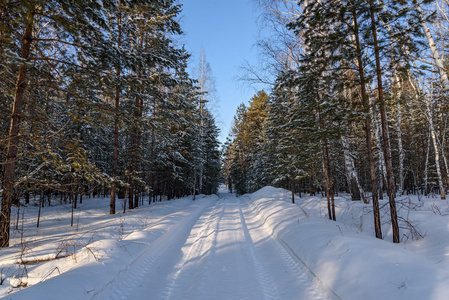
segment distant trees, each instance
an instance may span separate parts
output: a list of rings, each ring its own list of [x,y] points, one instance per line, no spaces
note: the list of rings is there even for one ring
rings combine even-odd
[[[207,60],[205,50],[201,48],[198,64],[194,71],[194,76],[198,83],[199,91],[199,99],[198,108],[199,112],[198,129],[194,146],[198,154],[195,166],[195,191],[202,193],[211,189],[210,182],[210,178],[205,174],[216,174],[211,177],[217,177],[221,167],[220,154],[216,147],[214,140],[216,140],[219,134],[219,130],[213,122],[211,123],[213,118],[211,110],[217,103],[215,81],[210,64]]]
[[[242,194],[254,190],[255,187],[261,187],[265,181],[259,178],[265,176],[266,172],[263,167],[266,158],[257,156],[265,142],[264,135],[265,120],[267,116],[267,112],[266,108],[268,100],[268,94],[264,91],[260,91],[252,97],[248,109],[243,103],[238,107],[231,130],[232,143],[228,145],[228,148],[225,152],[225,157],[227,161],[224,172],[232,182],[236,192]]]
[[[201,107],[202,97],[198,83],[189,76],[186,70],[189,54],[177,46],[173,38],[182,32],[176,19],[182,7],[175,1],[148,1],[116,0],[97,2],[35,0],[17,3],[8,1],[0,3],[0,115],[0,129],[4,138],[0,141],[0,157],[2,161],[2,191],[0,225],[0,247],[9,247],[11,206],[22,196],[29,202],[30,194],[39,194],[41,199],[47,195],[60,195],[61,202],[70,199],[74,208],[84,195],[110,194],[110,213],[114,214],[117,209],[116,198],[123,199],[123,209],[138,207],[144,192],[150,195],[150,202],[163,196],[169,199],[194,193],[196,160],[202,162],[203,177],[201,193],[213,193],[217,191],[219,173],[218,130],[210,113]],[[195,151],[193,144],[202,139],[202,152]]]

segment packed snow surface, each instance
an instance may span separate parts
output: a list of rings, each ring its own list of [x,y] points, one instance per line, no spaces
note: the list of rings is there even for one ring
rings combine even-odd
[[[221,190],[219,195],[190,197],[147,204],[134,210],[112,216],[107,214],[108,199],[87,199],[76,212],[74,226],[70,227],[70,208],[67,204],[43,208],[40,227],[36,228],[37,209],[32,206],[21,208],[17,230],[13,230],[11,248],[0,249],[0,298],[5,299],[340,299],[449,299],[449,211],[447,202],[431,198],[411,198],[404,196],[398,199],[402,244],[392,244],[386,200],[381,202],[384,240],[375,239],[373,231],[371,205],[351,201],[343,196],[336,199],[337,222],[327,220],[326,200],[320,197],[296,198],[296,204],[292,204],[288,190],[266,187],[256,193],[240,196]],[[17,262],[33,262],[24,265]]]

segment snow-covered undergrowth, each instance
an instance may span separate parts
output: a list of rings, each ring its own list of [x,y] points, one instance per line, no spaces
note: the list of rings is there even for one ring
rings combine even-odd
[[[388,223],[389,215],[387,200],[381,201],[383,228],[385,240],[376,239],[374,235],[372,210],[370,206],[359,202],[354,202],[343,197],[336,197],[337,222],[326,219],[327,205],[325,199],[318,197],[311,197],[296,199],[296,205],[291,203],[290,195],[288,191],[271,187],[266,187],[248,196],[253,206],[271,232],[281,241],[326,285],[342,299],[449,299],[449,293],[449,216],[448,202],[432,198],[417,199],[406,196],[398,198],[398,204],[403,244],[392,244]]]
[[[371,205],[352,201],[344,195],[336,198],[337,222],[327,220],[326,200],[320,197],[305,197],[296,199],[296,204],[291,203],[289,191],[266,186],[257,192],[239,197],[242,202],[247,202],[258,215],[264,227],[276,237],[291,256],[302,263],[326,286],[334,292],[337,298],[348,300],[369,299],[449,299],[449,207],[447,202],[432,198],[399,197],[398,203],[402,240],[401,244],[393,244],[389,224],[388,200],[381,201],[384,240],[375,239],[374,235],[372,210]],[[171,245],[182,245],[188,241],[173,241],[181,238],[214,203],[227,200],[213,196],[199,196],[195,202],[191,197],[145,205],[135,210],[113,216],[108,215],[108,199],[87,199],[75,213],[74,226],[70,227],[70,205],[59,205],[43,208],[40,227],[36,228],[37,207],[31,206],[22,208],[17,229],[12,230],[11,248],[0,249],[0,298],[9,299],[106,299],[103,295],[115,295],[120,299],[120,288],[116,285],[119,281],[131,289],[136,282],[132,276],[147,273],[147,268],[169,252],[174,252]],[[19,262],[31,262],[25,265]]]

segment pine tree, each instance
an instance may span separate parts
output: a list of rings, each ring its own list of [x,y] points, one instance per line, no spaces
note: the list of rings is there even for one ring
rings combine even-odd
[[[36,0],[10,7],[2,7],[2,17],[14,21],[2,28],[2,36],[12,35],[21,36],[20,40],[1,38],[7,41],[2,48],[1,56],[6,62],[6,67],[16,74],[14,91],[11,91],[13,107],[11,115],[9,132],[7,136],[8,142],[4,164],[2,207],[0,222],[0,247],[7,247],[9,243],[9,229],[11,206],[15,181],[15,166],[20,145],[21,118],[23,113],[25,95],[32,95],[44,90],[65,91],[67,87],[60,82],[61,76],[56,79],[50,75],[54,68],[52,63],[59,63],[58,71],[68,74],[75,70],[78,66],[71,52],[65,50],[62,46],[71,48],[77,51],[84,51],[85,42],[91,37],[101,40],[102,36],[101,29],[103,25],[100,11],[101,5],[95,2],[80,3],[73,7],[65,1],[40,1]],[[46,75],[46,80],[32,81],[38,73],[42,76]],[[43,30],[35,30],[45,23],[46,25]],[[39,69],[34,66],[41,65]],[[17,35],[18,31],[23,33]]]

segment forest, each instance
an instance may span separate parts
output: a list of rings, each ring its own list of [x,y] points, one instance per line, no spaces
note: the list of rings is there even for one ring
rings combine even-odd
[[[182,32],[179,22],[182,4],[174,0],[143,1],[123,0],[87,1],[51,0],[7,1],[0,3],[0,41],[1,75],[0,128],[1,192],[0,247],[8,247],[11,223],[11,208],[34,199],[42,208],[54,201],[71,204],[73,209],[87,197],[110,196],[109,213],[139,207],[145,194],[150,197],[148,202],[191,195],[216,193],[220,180],[225,180],[232,191],[242,195],[270,185],[291,189],[293,202],[297,193],[322,194],[327,198],[329,219],[335,220],[334,196],[342,192],[349,192],[352,199],[372,203],[377,238],[382,238],[379,213],[379,199],[388,198],[395,243],[399,241],[395,197],[405,194],[436,195],[446,200],[449,172],[447,141],[447,96],[449,85],[445,55],[449,24],[447,0],[430,1],[330,0],[311,1],[258,0],[254,3],[262,12],[263,25],[271,28],[271,34],[258,42],[264,64],[260,66],[245,66],[245,81],[266,83],[270,88],[256,93],[247,106],[243,103],[237,110],[228,140],[220,154],[218,136],[220,131],[209,108],[208,65],[202,53],[195,76],[189,73],[190,56],[178,39]]]
[[[0,11],[0,297],[11,299],[148,299],[408,299],[446,299],[449,294],[449,217],[448,78],[449,0],[249,0],[259,14],[258,63],[242,62],[238,83],[252,87],[251,98],[237,107],[226,141],[222,143],[214,77],[203,48],[198,58],[187,50],[183,30],[183,0],[1,0]],[[194,5],[204,5],[217,10],[212,0],[197,1]],[[223,2],[233,11],[236,2]],[[230,108],[232,99],[222,99]]]
[[[182,31],[178,20],[182,5],[174,0],[141,1],[127,0],[82,1],[60,0],[7,0],[0,3],[0,128],[1,193],[0,247],[9,247],[12,206],[28,205],[32,199],[42,207],[51,205],[51,201],[72,204],[72,226],[73,222],[73,209],[87,197],[110,197],[110,206],[104,210],[114,215],[118,209],[135,209],[142,203],[144,194],[149,197],[149,202],[188,195],[217,193],[220,169],[219,130],[207,104],[208,100],[203,69],[207,66],[202,58],[198,64],[198,77],[191,76],[187,71],[190,55],[178,41]]]
[[[447,139],[448,125],[448,101],[449,83],[445,53],[447,49],[449,21],[448,1],[321,0],[317,1],[257,0],[258,5],[262,8],[265,25],[274,28],[274,34],[258,43],[266,62],[260,66],[246,66],[248,81],[269,83],[271,91],[259,91],[247,105],[243,104],[238,108],[224,152],[224,177],[237,193],[242,194],[255,191],[266,185],[275,185],[291,190],[293,204],[297,193],[322,194],[327,198],[328,219],[335,220],[334,196],[341,192],[349,192],[353,200],[360,200],[372,204],[376,237],[382,238],[379,210],[379,198],[388,197],[394,243],[400,242],[395,198],[406,194],[435,195],[446,200],[449,173]]]

